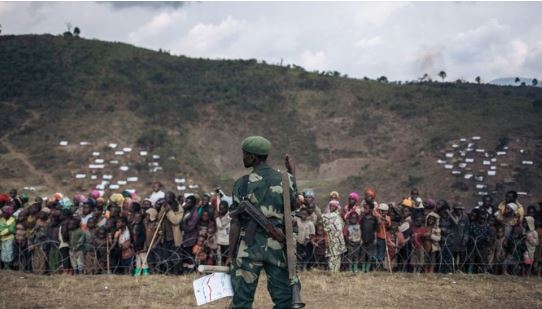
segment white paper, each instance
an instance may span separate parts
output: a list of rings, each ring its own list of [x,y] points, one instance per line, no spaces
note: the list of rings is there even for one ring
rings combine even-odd
[[[197,305],[199,306],[225,297],[229,297],[233,296],[233,291],[231,283],[231,279],[229,274],[221,273],[213,273],[211,274],[200,278],[193,281],[193,287],[196,299]]]

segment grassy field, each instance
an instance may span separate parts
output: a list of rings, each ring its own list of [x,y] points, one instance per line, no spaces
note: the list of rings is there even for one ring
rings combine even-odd
[[[434,308],[438,307],[455,308],[540,308],[542,304],[542,280],[538,278],[529,278],[502,276],[468,275],[427,275],[372,273],[367,275],[344,273],[334,274],[318,271],[302,273],[302,297],[308,308],[357,308],[369,306],[379,308]],[[7,308],[134,308],[187,308],[196,306],[191,283],[197,276],[153,276],[137,278],[122,276],[79,276],[75,277],[55,276],[40,276],[14,272],[2,271],[0,275],[3,284],[0,290],[0,308]],[[271,301],[268,295],[263,274],[256,295],[254,308],[272,308]],[[223,299],[200,308],[226,308],[230,300]]]

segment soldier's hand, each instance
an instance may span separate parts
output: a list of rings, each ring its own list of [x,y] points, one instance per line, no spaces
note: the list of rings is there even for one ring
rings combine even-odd
[[[293,158],[288,154],[286,154],[285,157],[285,167],[288,172],[289,173],[295,176],[295,164]]]

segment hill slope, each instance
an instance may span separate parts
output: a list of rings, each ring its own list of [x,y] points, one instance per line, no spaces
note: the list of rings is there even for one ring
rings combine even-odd
[[[282,154],[288,152],[295,156],[299,164],[300,187],[316,188],[322,200],[330,189],[337,189],[344,193],[367,186],[376,186],[382,201],[396,200],[413,186],[434,197],[460,199],[468,203],[475,201],[473,182],[461,187],[464,178],[452,175],[435,162],[461,137],[482,136],[478,146],[491,151],[510,142],[512,150],[526,149],[526,159],[533,160],[533,166],[512,165],[509,173],[517,183],[498,187],[498,194],[511,187],[538,194],[542,191],[539,150],[542,89],[530,87],[501,87],[489,85],[434,83],[395,85],[306,72],[300,67],[281,67],[258,63],[254,60],[207,60],[173,56],[124,44],[47,35],[0,36],[0,156],[1,191],[13,186],[35,186],[43,195],[57,190],[88,190],[101,180],[104,174],[112,174],[113,180],[137,176],[138,181],[118,187],[145,190],[151,180],[162,180],[170,188],[174,186],[173,178],[181,176],[208,189],[217,184],[228,187],[243,171],[238,143],[247,135],[261,134],[269,138],[274,144],[271,163],[278,168],[282,165]],[[88,165],[96,162],[92,152],[101,152],[98,156],[106,162],[103,169],[89,169]],[[115,158],[114,152],[126,147],[134,149]],[[160,155],[159,164],[150,158],[150,154]],[[76,173],[86,173],[86,179],[75,179]],[[149,151],[148,157],[138,156],[139,151]],[[128,166],[129,172],[119,171],[119,166]],[[70,143],[65,148],[58,145],[64,140]],[[88,141],[91,145],[79,146],[80,141]],[[115,150],[107,147],[112,143],[119,145]],[[164,169],[158,171],[152,169],[158,165]]]

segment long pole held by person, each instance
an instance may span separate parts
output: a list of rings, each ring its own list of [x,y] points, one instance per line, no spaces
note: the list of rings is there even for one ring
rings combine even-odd
[[[107,236],[106,241],[106,253],[107,251],[106,257],[106,261],[107,273],[109,276],[110,272],[110,252],[109,243],[111,236],[110,232]]]
[[[168,209],[164,209],[164,210],[160,218],[158,226],[155,231],[152,238],[143,261],[142,265],[145,265],[147,262],[149,254],[153,246],[159,231],[162,227],[162,223],[168,211]]]
[[[387,238],[387,233],[385,225],[384,226],[384,238],[385,242],[386,258],[388,261],[388,266],[390,274],[392,273],[391,260],[389,253]]]

